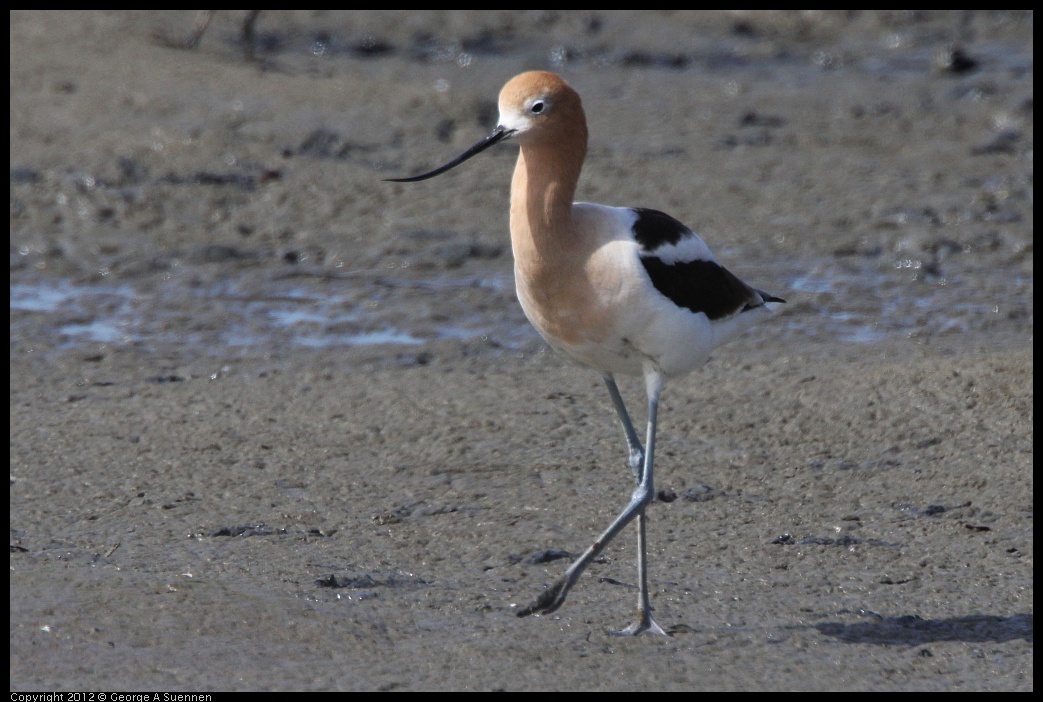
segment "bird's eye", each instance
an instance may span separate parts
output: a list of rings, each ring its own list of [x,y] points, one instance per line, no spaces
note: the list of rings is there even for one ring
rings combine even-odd
[[[530,109],[533,114],[538,114],[542,113],[545,108],[545,103],[542,101],[537,101],[532,104]]]

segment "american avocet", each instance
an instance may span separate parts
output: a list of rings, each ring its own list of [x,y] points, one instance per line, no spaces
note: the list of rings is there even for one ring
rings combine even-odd
[[[746,285],[717,262],[704,241],[676,219],[653,209],[612,207],[572,201],[587,149],[587,125],[579,94],[555,73],[527,72],[510,79],[499,94],[499,124],[491,134],[448,163],[423,175],[388,180],[407,183],[438,176],[500,141],[513,137],[521,145],[511,187],[510,226],[517,294],[526,316],[550,346],[601,372],[626,437],[630,466],[638,483],[627,506],[597,540],[534,603],[518,612],[519,616],[549,613],[558,609],[584,570],[626,525],[637,518],[638,550],[639,619],[617,634],[632,635],[644,632],[666,634],[652,617],[647,580],[645,510],[654,497],[653,465],[658,403],[665,379],[678,378],[705,364],[713,349],[768,315],[781,299]],[[643,449],[613,377],[618,373],[644,377],[648,402],[647,438]]]

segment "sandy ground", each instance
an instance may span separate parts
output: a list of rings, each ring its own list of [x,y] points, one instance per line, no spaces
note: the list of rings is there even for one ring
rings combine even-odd
[[[219,12],[195,51],[165,45],[192,32],[194,12],[11,13],[10,685],[12,690],[181,691],[268,689],[1031,690],[1033,677],[1032,395],[1033,107],[1032,13],[262,12],[256,27],[256,60],[244,58],[239,12]],[[581,199],[662,209],[693,225],[739,277],[789,300],[784,312],[719,351],[706,368],[668,387],[661,407],[656,502],[650,509],[650,573],[657,618],[673,636],[623,639],[607,633],[628,623],[635,599],[632,530],[617,539],[553,616],[515,617],[624,506],[631,490],[622,438],[598,375],[552,354],[526,324],[513,296],[505,207],[514,147],[505,146],[437,180],[409,186],[380,181],[441,164],[494,126],[496,90],[511,75],[533,68],[558,70],[583,94],[592,134]],[[640,384],[626,380],[622,390],[643,422]]]

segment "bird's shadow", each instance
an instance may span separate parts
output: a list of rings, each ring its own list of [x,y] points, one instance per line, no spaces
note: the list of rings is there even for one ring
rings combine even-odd
[[[978,615],[931,620],[912,615],[882,618],[849,624],[831,622],[812,625],[821,633],[849,643],[916,645],[947,641],[972,642],[1006,642],[1024,638],[1028,643],[1033,643],[1033,614],[1017,614],[1012,616]]]

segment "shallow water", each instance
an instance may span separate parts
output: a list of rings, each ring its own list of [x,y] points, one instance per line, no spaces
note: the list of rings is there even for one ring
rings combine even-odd
[[[270,280],[259,289],[256,277],[179,290],[171,283],[160,292],[136,290],[131,284],[77,283],[63,279],[42,279],[10,285],[11,343],[28,343],[27,335],[49,334],[48,344],[65,348],[103,343],[117,346],[147,342],[194,346],[208,354],[221,355],[228,347],[284,345],[311,347],[398,345],[422,347],[433,341],[486,339],[505,349],[520,349],[540,342],[518,310],[509,277],[440,276],[397,280],[384,276],[355,276],[349,281],[334,281],[319,290],[296,281]],[[816,261],[792,260],[757,266],[746,278],[776,282],[773,291],[799,310],[789,315],[785,307],[774,323],[791,342],[832,339],[843,344],[869,344],[921,335],[1026,333],[1022,318],[1032,310],[1032,277],[998,272],[994,278],[964,274],[945,277],[929,271],[922,260],[898,259],[887,265],[876,260],[848,262],[824,257]],[[479,290],[497,303],[474,309],[454,299],[461,289]],[[425,317],[425,307],[415,303],[419,296],[458,313],[451,319]],[[207,329],[199,321],[210,314],[221,318],[220,329]],[[194,313],[185,315],[189,303]]]

